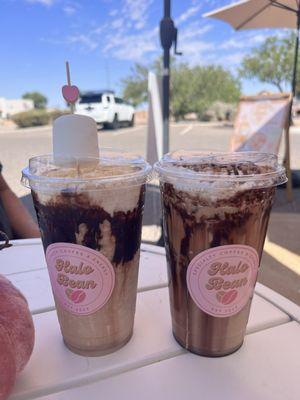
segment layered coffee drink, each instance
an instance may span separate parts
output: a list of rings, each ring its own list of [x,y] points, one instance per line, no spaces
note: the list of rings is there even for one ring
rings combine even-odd
[[[239,348],[243,342],[259,265],[261,257],[276,185],[285,181],[284,168],[278,167],[276,156],[254,153],[216,154],[206,154],[194,152],[176,152],[168,155],[155,167],[160,177],[163,210],[165,240],[168,265],[170,302],[174,337],[182,346],[195,353],[210,356],[222,356],[233,352]]]
[[[127,156],[107,155],[98,160],[78,160],[58,164],[50,157],[37,157],[31,160],[29,168],[24,174],[25,178],[31,189],[40,229],[60,325],[65,344],[75,353],[90,356],[106,354],[123,346],[132,337],[136,300],[142,221],[144,203],[145,185],[150,168],[142,159],[132,159]]]

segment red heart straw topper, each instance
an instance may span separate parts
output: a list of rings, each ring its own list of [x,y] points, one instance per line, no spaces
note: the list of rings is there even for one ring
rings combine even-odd
[[[62,94],[67,103],[71,105],[71,111],[74,112],[74,105],[78,99],[79,97],[79,90],[77,86],[73,85],[71,85],[69,62],[66,62],[67,83],[67,85],[62,86]]]

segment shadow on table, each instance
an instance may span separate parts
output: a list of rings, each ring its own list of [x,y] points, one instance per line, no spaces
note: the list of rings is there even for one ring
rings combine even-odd
[[[300,286],[300,278],[299,274],[288,268],[282,264],[277,260],[270,255],[264,252],[262,258],[261,265],[258,276],[258,281],[268,287],[294,302],[300,306],[300,294],[299,290]]]
[[[300,235],[300,188],[293,188],[293,202],[287,202],[286,192],[283,188],[277,190],[273,208],[270,219],[268,231],[268,237],[270,241],[279,245],[295,253],[300,255],[299,237]]]
[[[285,189],[281,188],[277,190],[273,208],[270,218],[267,235],[269,242],[278,246],[272,248],[270,253],[270,246],[265,246],[265,250],[269,248],[269,252],[264,251],[258,278],[260,282],[300,305],[300,265],[299,261],[300,251],[299,241],[300,233],[300,176],[299,171],[294,171],[293,176],[293,201],[288,203]]]

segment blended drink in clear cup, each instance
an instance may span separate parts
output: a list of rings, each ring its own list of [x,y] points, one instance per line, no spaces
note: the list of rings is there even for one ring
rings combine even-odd
[[[105,153],[99,159],[61,160],[54,160],[52,156],[44,156],[32,158],[29,163],[29,167],[23,171],[23,183],[31,189],[40,229],[60,326],[65,343],[73,352],[88,356],[102,355],[116,350],[126,344],[132,336],[136,301],[142,220],[145,186],[151,168],[143,159],[134,158],[127,154]]]
[[[165,239],[169,278],[169,290],[173,332],[176,340],[185,348],[197,354],[208,356],[224,356],[237,350],[243,342],[260,261],[276,186],[287,181],[284,168],[279,166],[275,155],[251,152],[210,154],[193,151],[178,151],[167,155],[154,166],[159,175],[163,210]]]

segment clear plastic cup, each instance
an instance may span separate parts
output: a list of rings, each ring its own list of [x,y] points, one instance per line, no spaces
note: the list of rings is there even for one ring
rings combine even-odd
[[[23,169],[22,183],[31,189],[40,229],[58,317],[64,341],[68,348],[76,353],[88,356],[102,355],[116,350],[126,344],[132,336],[136,301],[141,233],[145,188],[151,169],[143,159],[125,153],[103,152],[99,159],[55,159],[51,156],[41,156],[30,159],[28,168]]]
[[[276,186],[287,181],[284,168],[279,166],[275,155],[250,152],[242,153],[218,153],[212,154],[194,151],[178,151],[167,155],[154,167],[159,176],[163,209],[165,242],[168,265],[170,302],[173,332],[176,339],[182,346],[194,353],[209,356],[222,356],[232,353],[240,347],[243,342],[260,261]]]

